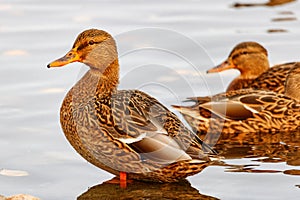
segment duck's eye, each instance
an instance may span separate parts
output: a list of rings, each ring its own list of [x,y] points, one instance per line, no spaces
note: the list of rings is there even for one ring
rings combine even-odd
[[[90,40],[89,43],[89,45],[92,45],[96,43],[92,40]]]

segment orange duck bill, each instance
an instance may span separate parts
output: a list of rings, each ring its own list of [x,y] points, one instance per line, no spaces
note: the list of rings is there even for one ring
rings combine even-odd
[[[81,61],[80,57],[76,51],[72,50],[70,50],[66,55],[52,62],[47,65],[48,68],[56,67],[60,67],[68,64],[74,62],[81,62]]]
[[[224,71],[224,70],[236,68],[234,64],[233,63],[228,61],[227,59],[226,61],[225,61],[222,63],[208,70],[207,69],[207,73],[214,73]]]

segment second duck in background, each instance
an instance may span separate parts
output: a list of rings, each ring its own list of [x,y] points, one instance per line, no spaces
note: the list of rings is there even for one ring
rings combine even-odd
[[[231,82],[227,89],[227,93],[229,91],[246,88],[250,88],[267,90],[272,91],[283,94],[284,92],[284,84],[289,71],[295,63],[288,63],[276,65],[270,68],[267,50],[263,46],[256,42],[242,42],[235,46],[225,61],[219,65],[213,68],[208,70],[207,73],[211,73],[220,72],[229,69],[236,69],[240,71],[240,75]]]
[[[300,81],[300,63],[295,63],[287,77],[285,95],[269,91],[246,89],[236,90],[215,95],[211,97],[193,97],[188,99],[195,102],[195,104],[191,106],[172,106],[181,113],[192,128],[202,138],[208,133],[214,133],[211,135],[217,135],[221,133],[221,137],[231,138],[240,137],[244,134],[253,133],[272,133],[280,131],[284,132],[298,129],[300,124]]]

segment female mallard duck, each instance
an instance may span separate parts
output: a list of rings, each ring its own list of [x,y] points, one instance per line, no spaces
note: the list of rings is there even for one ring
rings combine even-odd
[[[61,126],[68,140],[78,153],[91,163],[98,167],[116,175],[120,174],[120,178],[136,179],[163,182],[175,182],[202,171],[210,162],[208,154],[214,152],[207,146],[192,132],[188,130],[176,116],[154,98],[138,90],[117,90],[119,79],[119,68],[117,50],[115,42],[111,35],[101,30],[91,29],[83,32],[78,36],[72,48],[65,56],[50,63],[47,68],[63,66],[73,62],[80,62],[86,64],[90,69],[71,89],[67,94],[62,104],[60,115]]]
[[[189,99],[195,102],[195,105],[189,106],[174,106],[184,117],[190,125],[198,134],[202,138],[205,134],[214,133],[206,137],[219,137],[215,135],[223,132],[220,136],[223,138],[243,137],[240,135],[258,132],[262,133],[282,131],[289,131],[297,129],[300,125],[300,81],[300,63],[295,63],[287,78],[286,84],[285,95],[267,91],[247,89],[236,90],[225,93],[223,93],[210,97],[193,97]]]
[[[207,71],[207,73],[211,73],[218,72],[229,69],[236,69],[240,71],[240,75],[231,82],[227,89],[227,93],[229,91],[241,89],[246,88],[251,88],[272,91],[283,94],[284,92],[284,85],[287,75],[289,71],[292,67],[294,63],[288,63],[284,64],[276,65],[270,68],[268,59],[268,55],[267,51],[264,47],[259,44],[255,42],[243,42],[234,47],[234,48],[229,55],[226,61],[215,67]]]

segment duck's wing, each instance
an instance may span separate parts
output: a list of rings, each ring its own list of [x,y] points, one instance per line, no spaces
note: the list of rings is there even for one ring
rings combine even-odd
[[[167,160],[173,160],[175,156],[178,159],[205,158],[208,156],[202,151],[213,153],[214,151],[200,140],[194,133],[187,129],[177,117],[164,106],[155,99],[140,91],[134,90],[121,90],[114,94],[111,100],[112,117],[114,130],[112,134],[116,138],[125,143],[141,154],[150,155],[149,152],[156,152],[155,156],[151,155],[160,159]]]
[[[150,159],[154,161],[158,162],[162,164],[172,163],[175,161],[187,160],[191,160],[192,159],[178,144],[174,139],[163,134],[157,133],[143,133],[141,138],[136,139],[135,138],[133,142],[131,139],[118,139],[128,145],[142,157],[142,161],[144,159]]]
[[[215,118],[215,117],[224,119],[225,120],[244,120],[248,118],[253,117],[253,113],[257,113],[257,111],[245,105],[240,102],[234,101],[221,101],[219,102],[210,102],[198,105],[197,107],[193,107],[193,108],[185,106],[179,106],[173,105],[174,108],[183,114],[191,117],[197,119],[204,119]]]
[[[209,102],[213,99],[209,96],[205,96],[203,97],[188,97],[187,100],[183,101],[186,102],[194,102],[200,104],[208,102]]]
[[[183,114],[197,119],[201,119],[215,117],[221,118],[225,120],[244,120],[252,117],[256,114],[260,112],[267,106],[275,102],[276,100],[276,96],[273,92],[269,92],[254,90],[239,90],[226,93],[222,93],[215,96],[211,97],[211,101],[203,102],[200,97],[194,98],[200,101],[196,101],[195,105],[191,106],[172,106],[176,109]]]
[[[212,96],[194,97],[188,97],[186,101],[191,101],[195,103],[195,105],[197,105],[209,102],[216,101],[220,101],[226,99],[236,99],[244,95],[259,93],[262,94],[268,93],[268,91],[263,91],[250,88],[247,89],[243,89],[235,90],[227,92],[223,92]]]

